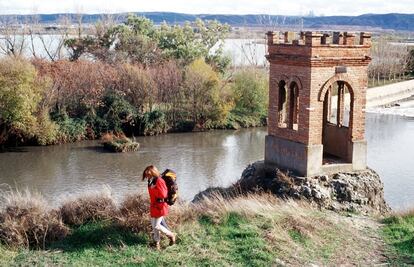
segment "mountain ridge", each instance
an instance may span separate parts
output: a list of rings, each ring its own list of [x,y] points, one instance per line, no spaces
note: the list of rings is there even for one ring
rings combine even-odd
[[[111,14],[111,16],[116,17],[118,21],[124,20],[128,14],[135,14],[144,16],[159,24],[165,22],[172,24],[181,24],[187,21],[193,21],[199,18],[205,20],[211,20],[216,19],[222,23],[226,23],[232,26],[245,26],[249,27],[268,26],[273,26],[286,27],[294,25],[300,25],[306,28],[320,28],[328,26],[352,26],[378,28],[386,30],[391,30],[414,31],[414,14],[395,13],[381,14],[364,14],[356,16],[319,16],[315,17],[303,16],[286,16],[282,15],[250,14],[239,15],[227,14],[192,14],[169,12],[132,12],[130,13],[123,13]],[[77,21],[78,14],[68,13],[56,13],[54,14],[42,14],[36,15],[39,22],[43,24],[58,24],[60,19],[64,16],[69,18],[73,22]],[[0,21],[14,20],[20,23],[24,23],[30,20],[35,15],[0,15]],[[94,23],[100,20],[105,14],[100,14],[81,14],[83,23]]]

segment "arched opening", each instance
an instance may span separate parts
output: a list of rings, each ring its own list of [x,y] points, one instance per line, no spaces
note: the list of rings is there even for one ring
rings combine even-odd
[[[294,130],[298,130],[299,112],[299,88],[297,83],[293,81],[290,85],[289,90],[290,88],[289,95],[289,128],[293,129]]]
[[[288,124],[287,123],[288,118],[287,111],[287,101],[286,82],[283,80],[279,82],[278,87],[278,124],[279,128],[286,128]]]
[[[340,163],[351,163],[350,149],[349,148],[351,136],[353,104],[353,94],[352,89],[349,84],[343,81],[337,81],[331,85],[325,93],[323,105],[323,129],[322,133],[323,155],[323,164]]]

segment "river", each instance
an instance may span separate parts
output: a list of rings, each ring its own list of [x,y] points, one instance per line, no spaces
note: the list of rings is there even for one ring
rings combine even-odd
[[[135,153],[115,154],[104,152],[97,141],[88,141],[72,144],[44,147],[22,147],[0,154],[0,182],[3,188],[27,188],[41,192],[51,203],[58,203],[67,195],[93,190],[98,190],[105,186],[110,186],[116,198],[120,198],[128,193],[139,192],[146,193],[146,183],[141,181],[142,170],[148,165],[154,164],[161,169],[171,168],[177,171],[181,198],[189,201],[198,192],[212,186],[229,186],[239,178],[242,171],[248,164],[263,158],[266,128],[252,128],[234,131],[230,130],[221,130],[198,133],[187,133],[171,134],[153,137],[136,137],[136,141],[141,143],[140,151]],[[414,119],[401,116],[367,113],[366,137],[368,144],[368,164],[381,175],[385,186],[385,198],[394,209],[401,209],[413,206],[414,200]]]
[[[263,39],[225,39],[223,46],[223,50],[226,56],[232,59],[232,64],[236,66],[243,66],[247,65],[264,66],[267,62],[265,57],[266,49],[264,37]],[[58,48],[62,40],[62,36],[58,35],[45,34],[41,36],[34,36],[33,43],[33,47],[28,36],[25,36],[23,48],[23,55],[26,57],[33,57],[33,49],[37,56],[41,58],[49,59],[48,54],[56,55],[60,54]],[[64,58],[68,58],[69,54],[68,50],[64,46],[60,52],[61,56]],[[5,46],[4,36],[0,35],[0,45]],[[17,37],[18,43],[22,41],[24,36],[18,35]],[[0,50],[0,57],[5,55]],[[218,43],[213,49],[214,50],[218,47]]]

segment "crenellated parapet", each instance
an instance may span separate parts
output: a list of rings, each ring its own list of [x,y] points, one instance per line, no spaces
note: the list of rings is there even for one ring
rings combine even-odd
[[[284,63],[292,65],[307,65],[312,66],[324,64],[331,66],[337,64],[356,65],[368,65],[371,59],[370,49],[371,45],[371,34],[362,32],[358,35],[354,33],[346,32],[321,33],[317,32],[283,32],[268,32],[267,37],[268,53],[266,57],[269,61],[282,60]]]
[[[266,33],[267,37],[267,43],[269,46],[276,45],[295,45],[318,46],[343,46],[352,47],[371,46],[371,33],[361,32],[359,34],[359,38],[356,38],[357,34],[349,32],[334,32],[330,33],[324,32],[313,32],[309,31],[305,32],[278,32],[270,31]]]

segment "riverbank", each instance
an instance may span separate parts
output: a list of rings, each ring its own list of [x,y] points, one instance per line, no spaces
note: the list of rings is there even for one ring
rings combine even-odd
[[[398,231],[389,229],[398,229],[398,218],[406,218],[395,216],[387,220],[362,216],[357,214],[337,213],[316,209],[303,202],[283,201],[267,194],[240,195],[231,199],[226,199],[217,195],[196,203],[180,203],[172,207],[168,221],[171,228],[179,234],[178,244],[169,247],[166,240],[162,241],[163,250],[161,254],[154,250],[151,245],[146,207],[146,200],[136,195],[128,198],[123,202],[115,205],[108,194],[97,193],[86,197],[72,199],[55,212],[65,224],[70,224],[67,236],[52,242],[40,242],[40,250],[33,246],[11,246],[0,245],[0,265],[16,266],[23,265],[69,265],[108,266],[112,265],[173,266],[202,266],[221,265],[259,266],[270,265],[282,266],[325,265],[371,265],[385,263],[408,263],[414,261],[412,250],[402,253],[397,244],[398,241],[407,241],[397,236]],[[4,241],[4,223],[6,211],[26,211],[26,219],[38,208],[45,204],[40,197],[22,193],[19,197],[9,198],[7,204],[8,208],[2,210],[2,221],[0,235]],[[68,220],[72,208],[78,212],[75,221]],[[406,227],[413,222],[412,215],[407,215]],[[29,228],[25,237],[33,238]],[[49,240],[45,237],[39,240]]]
[[[367,91],[367,108],[372,108],[389,104],[398,101],[409,98],[414,95],[414,80],[410,80],[401,82],[394,83],[387,85],[370,88]]]

